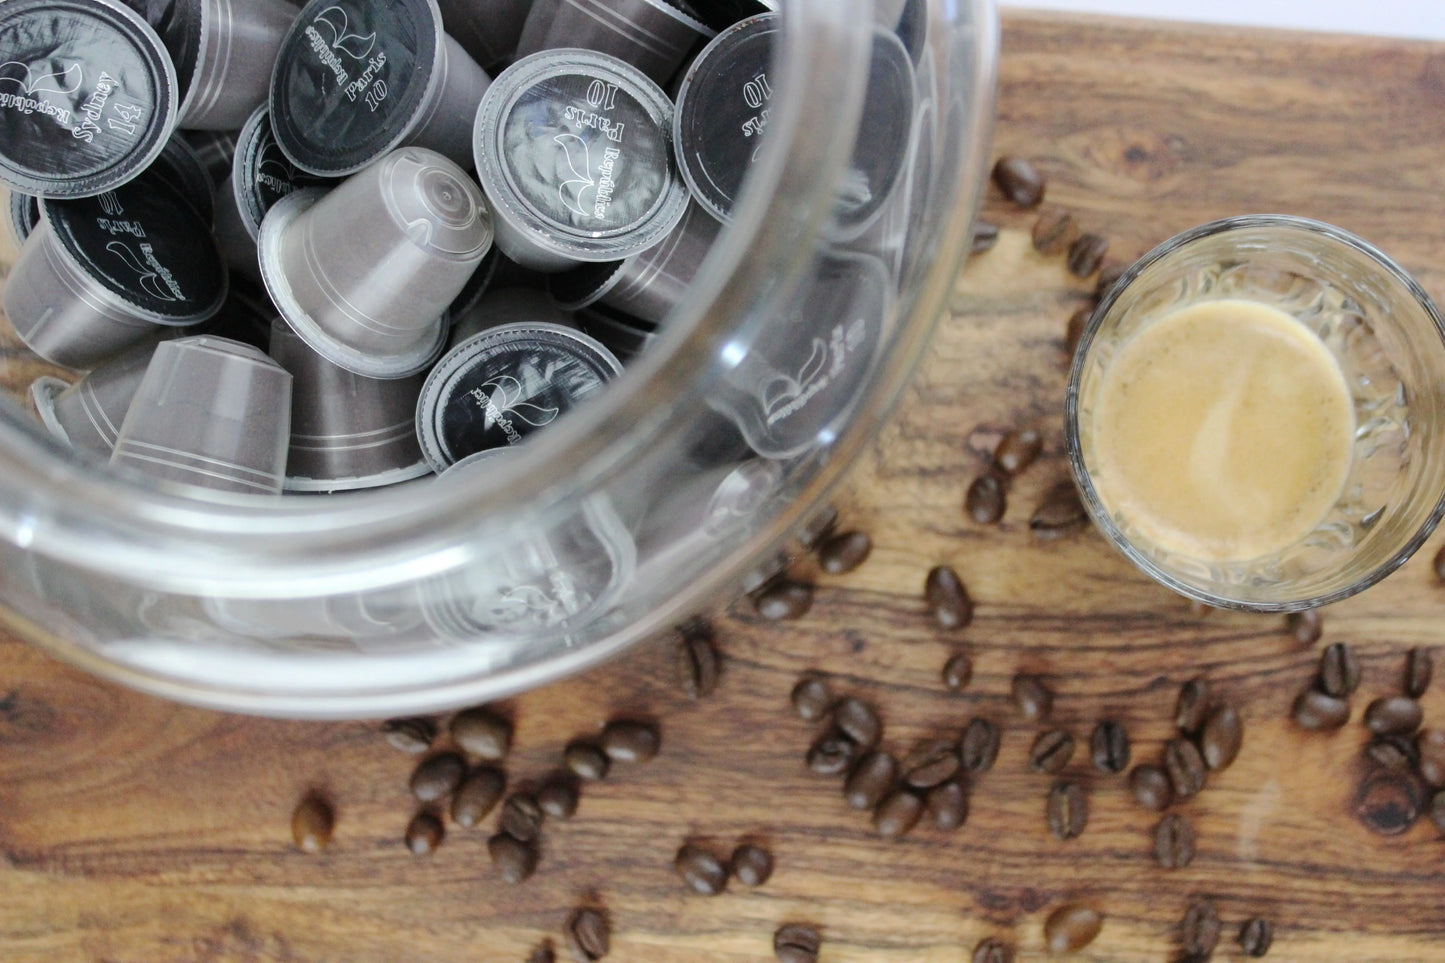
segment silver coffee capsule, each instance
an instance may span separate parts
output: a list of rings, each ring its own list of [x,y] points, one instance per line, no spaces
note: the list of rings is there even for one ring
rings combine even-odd
[[[517,45],[534,0],[438,0],[445,30],[486,73],[494,76],[516,59]]]
[[[299,10],[283,0],[192,0],[175,4],[163,36],[177,69],[182,90],[178,125],[186,129],[237,130],[258,106],[266,101],[273,69],[283,42]]]
[[[121,425],[155,351],[156,342],[148,340],[130,348],[87,373],[72,385],[48,376],[36,380],[31,390],[41,420],[52,433],[78,450],[85,450],[109,458],[114,449]]]
[[[534,0],[517,45],[516,60],[546,50],[562,48],[582,48],[608,54],[635,66],[659,85],[665,85],[696,45],[712,38],[716,32],[684,11],[679,4],[668,0]]]

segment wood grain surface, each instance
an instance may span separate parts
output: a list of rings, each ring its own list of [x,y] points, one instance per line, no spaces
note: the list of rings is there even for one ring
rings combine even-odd
[[[715,621],[726,664],[717,693],[693,703],[676,686],[669,638],[591,674],[506,702],[517,733],[506,767],[515,786],[539,779],[557,765],[564,744],[618,714],[657,719],[665,735],[661,755],[587,787],[576,818],[546,825],[538,874],[519,888],[496,879],[484,845],[496,817],[470,832],[454,826],[435,855],[413,858],[400,841],[414,809],[406,784],[414,760],[386,744],[372,724],[305,724],[243,718],[172,705],[95,681],[15,641],[0,641],[0,960],[111,963],[521,961],[546,938],[559,945],[567,912],[582,903],[604,907],[614,929],[611,959],[640,963],[770,960],[773,930],[787,920],[820,925],[826,963],[959,963],[989,934],[1018,946],[1018,960],[1043,959],[1042,920],[1064,901],[1084,900],[1107,915],[1102,934],[1078,959],[1164,962],[1180,958],[1179,922],[1192,898],[1213,897],[1226,925],[1217,960],[1242,959],[1232,935],[1248,916],[1271,918],[1278,933],[1268,959],[1302,962],[1445,960],[1445,843],[1426,819],[1395,838],[1371,834],[1352,814],[1367,701],[1398,690],[1407,649],[1441,644],[1445,593],[1429,564],[1442,538],[1378,588],[1326,611],[1324,639],[1357,646],[1366,668],[1351,724],[1335,735],[1303,734],[1287,720],[1290,701],[1313,675],[1318,647],[1300,649],[1277,618],[1215,612],[1202,616],[1137,573],[1092,531],[1047,544],[1031,539],[1026,521],[1041,493],[1066,473],[1060,453],[1065,322],[1093,287],[1029,248],[1031,218],[990,193],[984,215],[1005,228],[996,248],[967,265],[925,371],[842,501],[845,525],[869,530],[876,546],[866,565],[846,576],[819,576],[813,609],[797,622],[768,623],[739,603]],[[996,151],[1032,157],[1049,177],[1048,198],[1112,240],[1114,256],[1133,257],[1177,231],[1221,215],[1276,210],[1326,219],[1378,243],[1445,300],[1445,45],[1010,13],[1005,19]],[[1021,669],[1042,674],[1058,693],[1054,720],[1082,739],[1106,715],[1128,724],[1137,761],[1159,757],[1179,683],[1201,672],[1242,711],[1247,732],[1240,759],[1181,808],[1197,825],[1200,853],[1187,869],[1163,871],[1149,855],[1155,817],[1134,804],[1120,778],[1094,774],[1081,751],[1066,772],[1086,785],[1092,814],[1080,839],[1057,842],[1043,821],[1050,778],[1026,771],[1033,727],[1008,702],[1009,679]],[[998,765],[975,782],[968,824],[952,834],[924,828],[890,843],[843,803],[837,781],[809,775],[802,758],[817,729],[789,712],[788,690],[807,669],[879,707],[892,751],[986,715],[1005,728]],[[962,515],[962,494],[1002,432],[1016,425],[1043,430],[1047,455],[1016,482],[1003,524],[981,528]],[[707,899],[685,891],[670,863],[687,839],[727,852],[742,839],[765,842],[778,864],[769,883]],[[933,628],[920,601],[925,572],[940,562],[955,566],[978,604],[973,624],[953,633]],[[304,855],[290,843],[289,812],[311,790],[330,798],[338,815],[334,842],[323,856]],[[976,675],[963,694],[945,692],[938,671],[957,648],[972,653]],[[1445,726],[1445,677],[1423,699],[1428,722]]]

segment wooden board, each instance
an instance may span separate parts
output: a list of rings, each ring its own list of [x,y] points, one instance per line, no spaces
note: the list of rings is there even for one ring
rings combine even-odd
[[[364,724],[308,724],[249,719],[180,707],[100,683],[11,640],[0,647],[0,959],[110,963],[523,960],[582,901],[604,906],[614,923],[612,959],[650,963],[768,960],[777,924],[803,920],[823,927],[826,962],[954,963],[991,933],[1016,944],[1022,961],[1042,958],[1042,919],[1065,900],[1088,900],[1108,916],[1101,936],[1080,959],[1141,962],[1178,959],[1178,922],[1193,897],[1213,896],[1227,927],[1217,959],[1241,959],[1231,935],[1243,918],[1262,913],[1278,927],[1270,960],[1445,960],[1445,844],[1427,821],[1392,839],[1370,834],[1350,813],[1365,736],[1357,716],[1369,698],[1396,690],[1408,648],[1441,643],[1445,592],[1428,565],[1441,539],[1381,586],[1327,612],[1325,639],[1357,645],[1366,669],[1353,723],[1337,735],[1303,735],[1286,720],[1290,701],[1312,676],[1317,652],[1296,647],[1278,619],[1217,612],[1202,617],[1134,571],[1093,533],[1046,544],[1031,541],[1025,521],[1040,493],[1066,472],[1060,456],[1064,323],[1091,287],[1028,248],[1030,218],[990,194],[986,216],[1005,227],[999,246],[967,267],[935,347],[899,417],[855,475],[844,521],[873,533],[873,557],[849,576],[821,577],[811,613],[795,623],[765,623],[740,604],[716,623],[727,661],[718,693],[694,704],[675,687],[668,639],[594,673],[509,701],[517,742],[507,765],[514,782],[538,779],[556,764],[564,743],[620,712],[658,719],[665,733],[661,757],[588,787],[576,819],[547,826],[538,875],[515,889],[493,878],[482,832],[455,829],[433,857],[413,858],[400,842],[413,808],[405,786],[412,763]],[[1445,46],[1011,13],[1006,17],[996,149],[1034,158],[1050,178],[1049,195],[1130,257],[1181,229],[1222,215],[1271,210],[1318,216],[1375,240],[1445,299]],[[1128,724],[1137,760],[1158,757],[1179,682],[1201,672],[1241,707],[1248,731],[1240,760],[1184,808],[1199,829],[1200,854],[1186,870],[1162,871],[1150,857],[1151,816],[1132,803],[1120,778],[1091,774],[1081,754],[1067,771],[1088,786],[1092,816],[1082,838],[1062,844],[1045,831],[1046,777],[1025,770],[1034,730],[1009,706],[1009,678],[1020,669],[1042,673],[1058,691],[1055,719],[1082,739],[1105,714]],[[951,835],[928,829],[888,843],[801,762],[815,730],[789,713],[787,692],[806,669],[879,706],[894,751],[984,714],[1006,729],[998,766],[976,782],[968,825]],[[963,518],[961,496],[999,432],[1023,424],[1042,429],[1048,454],[1018,481],[1003,525],[984,529]],[[708,899],[685,892],[670,864],[684,839],[727,849],[743,838],[765,841],[779,865],[768,885]],[[925,572],[945,561],[962,573],[979,605],[973,625],[953,634],[932,628],[919,601]],[[289,839],[289,811],[309,789],[333,798],[339,818],[333,847],[320,858],[296,852]],[[973,654],[976,677],[963,695],[944,692],[938,670],[955,647]],[[1445,679],[1424,700],[1430,721],[1445,726]]]

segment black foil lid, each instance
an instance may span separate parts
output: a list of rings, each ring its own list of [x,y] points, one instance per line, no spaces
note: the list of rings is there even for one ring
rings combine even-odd
[[[316,175],[334,177],[354,172],[399,144],[420,121],[418,110],[428,90],[442,36],[440,14],[433,0],[312,0],[303,9],[283,43],[276,62],[269,105],[272,128],[283,152],[300,168]]]
[[[269,119],[269,109],[263,105],[250,118],[238,137],[232,187],[236,193],[237,206],[254,240],[258,236],[260,225],[266,213],[278,201],[299,188],[332,186],[334,180],[310,174],[297,168],[281,149],[275,138]]]
[[[161,178],[149,171],[122,186],[92,198],[44,201],[42,207],[59,243],[93,279],[132,305],[179,325],[211,317],[222,303],[227,289],[227,274],[209,228],[192,207]]]

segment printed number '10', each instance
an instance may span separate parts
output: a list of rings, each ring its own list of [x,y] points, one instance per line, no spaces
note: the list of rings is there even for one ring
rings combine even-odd
[[[588,104],[595,110],[611,111],[615,106],[615,101],[618,90],[617,86],[613,84],[607,84],[600,80],[593,80],[589,85],[586,96]]]
[[[365,95],[365,100],[371,112],[375,112],[379,106],[388,96],[388,89],[384,80],[377,80],[368,90]]]
[[[743,85],[743,93],[745,101],[750,108],[756,109],[761,107],[766,101],[770,100],[772,91],[766,73],[760,73],[754,78]]]

